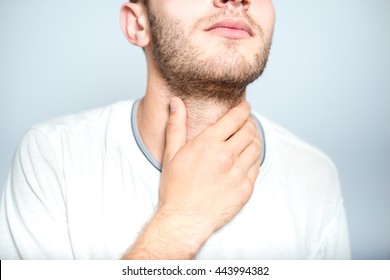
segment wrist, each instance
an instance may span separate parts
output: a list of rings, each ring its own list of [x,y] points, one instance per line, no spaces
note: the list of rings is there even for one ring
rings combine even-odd
[[[145,227],[144,231],[128,253],[122,258],[127,259],[161,259],[165,260],[174,259],[193,259],[197,254],[207,239],[211,236],[212,232],[205,227],[199,219],[189,218],[176,212],[172,212],[165,208],[159,208],[150,223]]]
[[[204,244],[214,232],[205,223],[204,218],[198,217],[191,217],[177,211],[172,211],[169,209],[162,207],[156,213],[150,225],[158,230],[157,235],[158,233],[161,242],[165,242],[168,250],[172,249],[173,251],[177,250],[183,253],[182,259],[190,259],[194,258]]]

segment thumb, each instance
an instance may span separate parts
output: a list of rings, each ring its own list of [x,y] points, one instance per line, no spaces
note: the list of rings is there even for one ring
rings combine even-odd
[[[170,113],[169,111],[169,116],[166,128],[166,144],[164,154],[164,161],[171,161],[178,151],[186,142],[186,110],[185,106],[183,102],[180,98],[176,97],[171,97],[169,107]]]

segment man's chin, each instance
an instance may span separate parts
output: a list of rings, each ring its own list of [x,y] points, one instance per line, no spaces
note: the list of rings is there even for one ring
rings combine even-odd
[[[233,63],[239,61],[244,61],[247,63],[255,63],[257,55],[251,51],[253,50],[258,52],[259,48],[256,49],[251,46],[251,44],[235,40],[225,39],[218,39],[220,40],[206,42],[202,45],[198,45],[197,48],[203,55],[200,57],[207,57],[207,60],[212,60],[227,61],[224,63],[231,61]]]
[[[248,49],[255,49],[254,45],[254,41],[252,37],[245,39],[235,39],[218,36],[210,35],[204,37],[204,40],[199,41],[197,42],[202,42],[197,44],[199,47],[203,47],[209,49],[207,50],[214,49],[223,50],[230,49],[234,49],[244,51],[248,51]],[[259,50],[259,47],[255,48]]]

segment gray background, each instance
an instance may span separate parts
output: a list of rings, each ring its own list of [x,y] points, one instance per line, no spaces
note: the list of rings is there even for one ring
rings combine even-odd
[[[284,126],[326,152],[334,161],[339,168],[349,221],[353,259],[390,259],[390,118],[390,0],[290,0],[286,1],[274,1],[277,12],[277,21],[272,52],[266,73],[248,89],[248,95],[254,109]],[[37,0],[0,0],[0,183],[2,187],[14,152],[25,130],[32,125],[50,118],[71,113],[125,99],[133,99],[142,96],[145,89],[145,63],[142,51],[129,45],[122,35],[119,26],[119,9],[124,0],[85,0],[81,1]]]

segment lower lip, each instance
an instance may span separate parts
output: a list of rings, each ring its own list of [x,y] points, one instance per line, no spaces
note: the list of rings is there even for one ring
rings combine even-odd
[[[208,31],[216,35],[224,37],[230,39],[245,39],[251,37],[249,33],[244,30],[240,29],[227,28],[223,27],[218,27],[220,28],[215,28]]]

